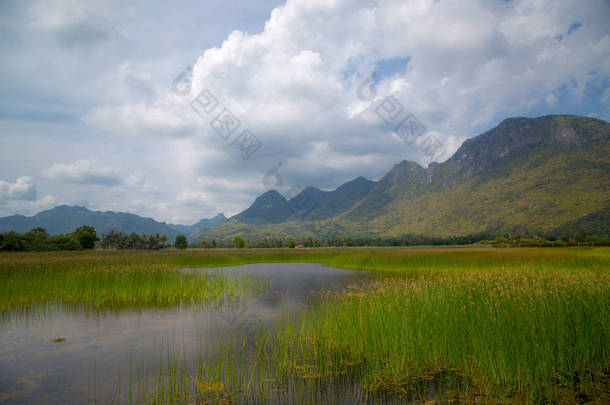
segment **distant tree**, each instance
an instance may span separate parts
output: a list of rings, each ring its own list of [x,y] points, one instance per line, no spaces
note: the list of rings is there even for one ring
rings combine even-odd
[[[45,243],[49,236],[45,229],[38,227],[26,232],[23,236],[23,241],[27,250],[37,251],[45,249]]]
[[[175,240],[174,247],[178,249],[186,249],[187,247],[187,240],[185,235],[178,235]]]
[[[149,238],[145,235],[140,235],[134,232],[133,232],[129,235],[128,242],[128,248],[134,250],[141,250],[146,249],[149,241]]]
[[[141,249],[158,250],[167,247],[167,240],[166,236],[157,234],[151,235],[132,233],[128,235],[113,230],[108,234],[104,234],[99,245],[104,249],[109,249],[113,248],[121,250],[130,249]]]
[[[345,235],[341,240],[341,246],[350,246],[352,245],[352,241],[348,238]]]
[[[598,236],[594,235],[590,235],[586,237],[586,242],[587,244],[591,244],[591,246],[594,246],[600,244],[601,240]]]
[[[245,247],[245,242],[243,238],[239,236],[236,236],[234,239],[234,244],[235,248],[240,248],[240,249]]]
[[[497,236],[492,243],[497,244],[505,244],[509,243],[509,239],[503,236]]]
[[[25,249],[25,245],[23,241],[22,236],[18,233],[14,231],[10,231],[3,234],[2,243],[0,246],[0,250],[15,251],[20,251]]]
[[[216,248],[217,247],[217,243],[216,240],[212,240],[211,245],[212,248]]]
[[[576,234],[574,238],[578,244],[579,245],[585,242],[588,235],[586,232],[580,232]]]
[[[61,248],[65,250],[79,250],[83,247],[79,241],[76,237],[71,236],[67,239],[66,243],[63,244]]]
[[[81,226],[74,231],[74,235],[76,239],[77,239],[79,243],[81,248],[86,249],[92,249],[95,245],[95,244],[99,239],[94,228],[90,226]]]
[[[292,239],[288,241],[288,248],[295,248],[296,244],[294,240],[292,240]]]
[[[162,237],[157,233],[157,234],[149,236],[146,241],[146,248],[152,250],[158,250],[162,248],[164,244],[162,241]],[[146,239],[145,235],[144,238]]]

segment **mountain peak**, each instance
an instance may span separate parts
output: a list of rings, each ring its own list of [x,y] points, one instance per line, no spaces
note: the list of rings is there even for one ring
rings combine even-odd
[[[277,190],[273,189],[261,194],[258,198],[257,196],[257,200],[262,199],[260,200],[277,199],[284,199],[284,198]]]
[[[359,190],[365,188],[368,190],[373,183],[371,180],[369,180],[362,176],[360,176],[343,184],[336,189],[336,191],[342,192],[349,191],[354,191]]]
[[[234,218],[239,221],[253,224],[274,223],[285,221],[293,214],[293,211],[284,197],[277,190],[270,190],[257,197],[250,207],[233,217]]]
[[[406,160],[404,160],[394,166],[383,178],[379,180],[379,184],[384,187],[392,187],[407,181],[420,183],[426,181],[426,169],[425,169],[415,162]]]
[[[514,156],[536,147],[543,146],[550,148],[571,148],[577,146],[583,146],[593,141],[610,136],[609,124],[602,120],[570,115],[548,115],[535,118],[519,117],[505,119],[496,127],[480,135],[466,140],[450,159],[444,164],[449,171],[459,175],[460,179],[468,179],[486,170],[500,161]]]

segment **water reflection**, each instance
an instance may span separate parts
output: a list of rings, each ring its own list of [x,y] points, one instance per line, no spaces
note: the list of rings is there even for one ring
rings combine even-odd
[[[217,306],[203,303],[165,308],[147,308],[89,312],[57,303],[49,303],[10,314],[0,324],[0,404],[67,404],[110,403],[118,396],[117,387],[124,387],[135,366],[153,370],[159,363],[159,352],[170,349],[190,357],[186,360],[194,362],[201,351],[201,343],[219,336],[248,332],[304,305],[311,293],[325,289],[341,288],[362,281],[367,277],[365,273],[330,268],[317,264],[284,263],[280,264],[260,264],[214,269],[189,269],[184,271],[222,272],[226,274],[244,275],[258,279],[252,294],[248,294],[240,301]]]

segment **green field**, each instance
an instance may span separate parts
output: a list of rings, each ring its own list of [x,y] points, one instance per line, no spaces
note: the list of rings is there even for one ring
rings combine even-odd
[[[167,353],[168,361],[162,361],[151,386],[137,389],[151,391],[152,398],[143,393],[139,402],[178,403],[177,398],[234,398],[240,391],[250,398],[264,393],[271,381],[276,390],[291,384],[303,390],[331,385],[348,377],[364,391],[376,394],[403,394],[417,389],[419,381],[440,380],[447,389],[443,396],[470,401],[488,400],[519,403],[605,403],[609,400],[610,330],[610,248],[551,248],[545,249],[457,248],[358,248],[328,249],[200,250],[157,252],[65,252],[0,254],[0,310],[6,315],[51,301],[101,310],[137,306],[191,305],[195,301],[239,298],[248,282],[217,275],[198,275],[174,271],[184,267],[216,267],[261,262],[319,262],[350,269],[375,271],[372,283],[335,293],[323,294],[295,318],[286,318],[259,334],[253,351],[238,339],[218,343],[218,353],[207,359],[201,350],[196,368],[187,370],[179,360],[185,353]]]

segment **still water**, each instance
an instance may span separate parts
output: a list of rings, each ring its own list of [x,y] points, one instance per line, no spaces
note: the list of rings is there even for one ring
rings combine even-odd
[[[246,295],[238,305],[206,306],[180,306],[173,308],[148,308],[136,310],[89,312],[54,304],[6,318],[0,322],[0,404],[112,404],[117,399],[117,387],[124,386],[134,368],[153,368],[159,364],[159,354],[169,347],[188,356],[196,354],[205,337],[247,332],[254,324],[263,324],[296,311],[309,302],[316,292],[335,289],[366,282],[367,273],[330,268],[320,264],[278,263],[274,264],[259,264],[211,269],[189,269],[184,271],[222,272],[231,275],[251,277],[259,281],[253,293]]]

